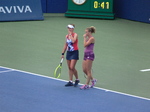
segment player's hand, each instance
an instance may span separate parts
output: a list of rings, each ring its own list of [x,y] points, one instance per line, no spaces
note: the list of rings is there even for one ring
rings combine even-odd
[[[84,34],[83,37],[86,38],[87,36],[87,34]]]
[[[64,55],[62,55],[61,58],[64,58]]]
[[[73,37],[71,33],[68,34],[69,38],[69,39],[73,38]]]

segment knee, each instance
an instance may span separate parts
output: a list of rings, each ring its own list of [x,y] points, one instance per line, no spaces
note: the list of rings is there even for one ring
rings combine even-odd
[[[87,72],[86,70],[87,74],[91,74],[91,70],[87,70]]]
[[[69,67],[69,70],[74,71],[76,69],[73,67]]]
[[[86,73],[87,73],[85,68],[84,70],[83,68],[83,72]]]
[[[71,67],[68,67],[69,70],[71,70]]]

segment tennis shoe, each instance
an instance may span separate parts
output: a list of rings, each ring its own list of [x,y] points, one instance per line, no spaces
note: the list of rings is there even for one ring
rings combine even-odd
[[[95,85],[97,81],[97,79],[94,79],[90,82],[92,83],[91,87],[92,89]]]
[[[69,86],[73,86],[73,83],[69,81],[65,86],[68,87]]]
[[[75,80],[74,88],[75,87],[76,87],[80,81],[79,80]]]
[[[85,89],[89,89],[90,88],[89,85],[84,85],[80,87],[81,90]]]

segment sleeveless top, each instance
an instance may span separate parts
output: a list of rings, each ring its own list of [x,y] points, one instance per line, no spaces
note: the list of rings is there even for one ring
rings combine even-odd
[[[93,53],[94,47],[94,43],[92,43],[86,47],[85,48],[84,52],[86,53],[89,52]]]
[[[69,39],[69,35],[66,35],[66,39],[67,47],[67,51],[73,51],[78,50],[78,39],[75,39],[77,40],[73,43],[71,39]],[[73,33],[72,35],[74,38],[75,33]]]

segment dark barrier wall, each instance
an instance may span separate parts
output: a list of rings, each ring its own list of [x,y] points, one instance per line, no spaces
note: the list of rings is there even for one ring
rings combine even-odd
[[[43,13],[46,13],[47,11],[47,0],[41,0],[41,2]]]
[[[116,16],[117,17],[128,19],[138,21],[150,23],[150,0],[114,0],[114,5]]]
[[[116,13],[116,17],[118,17],[132,20],[144,22],[150,23],[150,0],[114,0],[114,12]],[[42,7],[43,5],[43,11],[48,13],[65,13],[67,10],[67,1],[69,0],[41,0],[42,2],[46,1],[45,3],[47,4],[46,6],[43,2]],[[45,6],[46,8],[44,8]],[[44,10],[46,9],[46,11]]]
[[[67,11],[68,0],[47,0],[47,12],[50,13],[63,13]]]
[[[41,0],[42,5],[42,9],[44,13],[65,13],[67,11],[68,1],[69,0]]]
[[[39,0],[0,0],[0,21],[13,21],[28,20],[43,20],[43,16],[41,6],[41,1]]]

